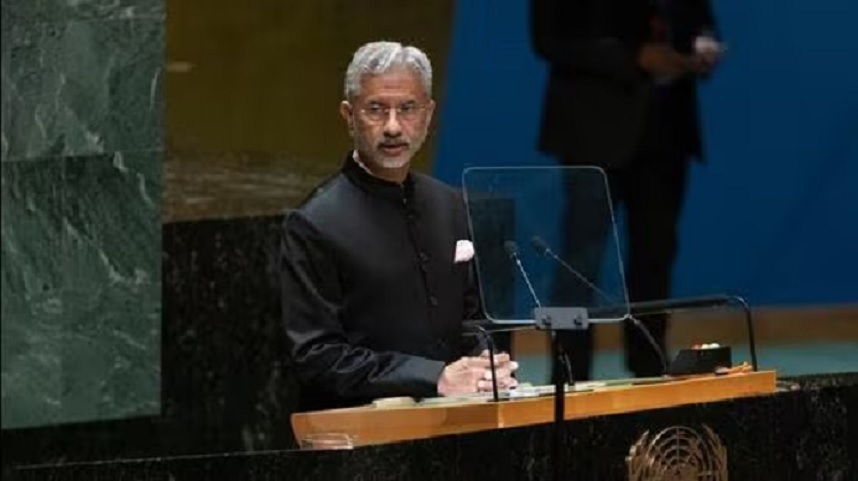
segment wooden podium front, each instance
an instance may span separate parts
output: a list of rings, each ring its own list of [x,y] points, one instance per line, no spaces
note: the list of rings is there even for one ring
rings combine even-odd
[[[553,397],[549,395],[536,398],[526,398],[495,403],[478,400],[443,404],[418,404],[401,407],[377,407],[370,405],[361,407],[292,414],[292,424],[295,437],[299,441],[315,434],[343,433],[352,437],[354,445],[379,444],[445,435],[523,426],[551,422],[553,418]],[[777,384],[774,370],[718,376],[714,375],[670,380],[652,384],[597,387],[590,391],[566,393],[565,419],[570,420],[596,416],[665,408],[773,393]]]

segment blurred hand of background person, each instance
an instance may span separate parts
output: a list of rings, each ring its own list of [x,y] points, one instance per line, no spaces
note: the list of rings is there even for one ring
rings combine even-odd
[[[681,54],[674,49],[669,44],[662,42],[649,42],[643,44],[640,49],[638,57],[638,65],[646,71],[656,78],[673,78],[680,77],[695,70],[696,60],[692,57]]]
[[[725,51],[725,46],[721,43],[710,33],[704,33],[695,38],[693,47],[695,52],[692,58],[695,73],[706,75],[711,74],[714,69],[718,64]]]

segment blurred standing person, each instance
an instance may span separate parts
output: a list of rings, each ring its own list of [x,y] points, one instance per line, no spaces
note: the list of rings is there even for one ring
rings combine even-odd
[[[631,302],[669,298],[673,264],[678,249],[677,226],[685,191],[689,159],[703,157],[697,99],[697,81],[712,72],[723,51],[715,36],[716,27],[708,0],[531,0],[531,35],[536,54],[548,63],[550,72],[545,93],[538,148],[566,165],[595,165],[605,169],[613,203],[625,205],[628,233],[626,276],[629,298]],[[627,322],[624,328],[627,367],[637,376],[651,376],[663,373],[660,358],[642,334]],[[593,337],[592,330],[582,333],[563,333],[564,348],[571,358],[573,375],[577,381],[590,378]],[[569,205],[564,230],[605,238],[607,226]],[[598,268],[591,252],[586,255],[570,235],[562,248],[563,256],[594,280]],[[641,319],[664,351],[667,324],[665,315]],[[555,285],[554,303],[563,303],[583,288],[566,282]],[[590,255],[589,265],[583,256]]]

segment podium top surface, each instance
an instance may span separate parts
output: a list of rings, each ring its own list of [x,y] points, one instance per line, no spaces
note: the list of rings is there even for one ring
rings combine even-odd
[[[447,435],[523,426],[551,422],[553,418],[553,397],[549,394],[540,396],[506,400],[496,403],[485,397],[461,398],[454,400],[429,400],[421,403],[380,407],[372,405],[349,408],[292,414],[292,425],[296,439],[300,441],[314,435],[337,434],[348,435],[354,445],[378,444]],[[623,380],[588,383],[576,386],[576,390],[566,393],[565,420],[665,408],[775,393],[776,377],[774,370],[719,376],[711,375],[682,378],[666,378],[656,382],[632,383],[640,380]]]

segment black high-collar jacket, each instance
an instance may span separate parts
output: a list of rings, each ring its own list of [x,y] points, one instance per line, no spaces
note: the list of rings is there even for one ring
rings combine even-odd
[[[457,241],[469,238],[464,204],[458,192],[435,179],[412,172],[401,186],[372,176],[348,156],[340,173],[322,184],[301,207],[286,216],[283,230],[281,266],[283,324],[289,353],[301,384],[301,410],[308,410],[362,404],[381,397],[402,396],[428,397],[437,395],[437,381],[445,365],[476,350],[472,337],[463,336],[462,320],[478,316],[479,304],[471,262],[453,263]]]

